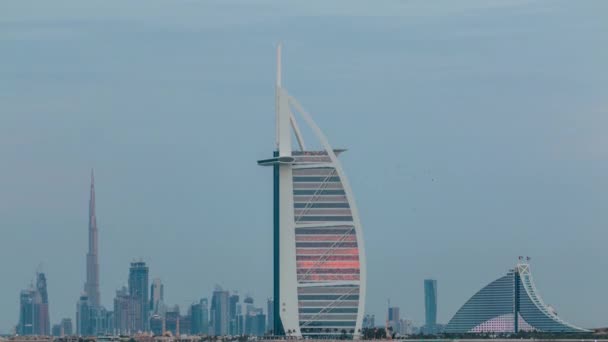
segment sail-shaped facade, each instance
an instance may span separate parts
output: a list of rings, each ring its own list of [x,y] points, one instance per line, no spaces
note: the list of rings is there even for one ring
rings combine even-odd
[[[313,337],[344,335],[355,338],[360,335],[365,303],[365,255],[360,221],[353,194],[338,157],[344,150],[333,149],[322,132],[302,106],[281,85],[280,46],[277,52],[276,115],[277,132],[276,149],[272,158],[258,161],[259,165],[273,167],[274,174],[274,334],[301,337]],[[297,113],[314,134],[321,145],[321,149],[307,149],[297,121]],[[292,147],[292,135],[297,139],[297,149]]]
[[[504,276],[492,282],[480,290],[461,307],[450,321],[446,327],[445,332],[450,333],[516,333],[521,331],[556,332],[575,333],[588,331],[565,321],[558,316],[553,309],[544,303],[539,294],[533,281],[529,262],[520,262]]]

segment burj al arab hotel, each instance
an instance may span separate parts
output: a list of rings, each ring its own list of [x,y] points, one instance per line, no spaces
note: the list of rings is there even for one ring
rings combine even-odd
[[[281,84],[281,46],[277,50],[276,108],[276,147],[273,158],[258,161],[259,165],[272,167],[274,176],[274,334],[313,338],[346,335],[355,339],[360,336],[364,311],[366,287],[366,263],[361,225],[353,194],[338,156],[346,150],[332,148],[324,134],[300,104]],[[300,127],[310,130],[315,138],[313,142],[318,148],[308,149]]]

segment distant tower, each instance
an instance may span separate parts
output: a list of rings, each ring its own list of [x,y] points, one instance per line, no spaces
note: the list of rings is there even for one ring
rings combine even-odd
[[[20,294],[20,302],[19,323],[17,327],[17,334],[22,335],[34,335],[34,324],[35,308],[34,302],[35,292],[31,287],[30,289],[22,290]]]
[[[223,291],[221,287],[216,287],[213,293],[211,307],[211,317],[213,332],[213,336],[225,336],[228,334],[229,320],[229,291]]]
[[[388,326],[392,327],[394,333],[399,333],[400,331],[400,325],[401,321],[400,316],[400,308],[398,307],[390,307],[389,305],[388,312]]]
[[[86,269],[87,276],[84,290],[92,307],[100,307],[99,275],[98,250],[98,229],[96,220],[95,203],[95,198],[94,175],[93,170],[91,170],[90,200],[89,203],[89,250],[87,254],[87,271]]]
[[[90,336],[94,333],[91,324],[91,311],[90,301],[86,294],[83,294],[80,298],[77,304],[76,321],[76,332],[78,336]]]
[[[61,322],[61,336],[69,336],[73,335],[73,328],[72,319],[68,318],[64,318]]]
[[[35,333],[39,335],[46,336],[50,336],[50,325],[49,308],[48,299],[47,284],[45,274],[40,271],[37,275],[36,290],[39,295],[39,300],[37,313],[37,317],[35,317],[36,324],[35,325],[36,329]]]
[[[209,334],[209,310],[208,299],[206,298],[202,298],[204,299],[201,299],[200,303],[202,307],[202,320],[201,333],[204,334]]]
[[[150,310],[155,314],[159,314],[162,316],[164,313],[163,307],[164,303],[164,286],[160,278],[155,278],[152,282],[150,289]]]
[[[148,331],[149,324],[148,279],[149,270],[144,261],[136,261],[131,263],[129,274],[129,293],[138,310],[135,314],[135,331]]]
[[[436,333],[437,313],[437,281],[433,279],[425,279],[424,282],[425,306],[425,329],[427,333]]]

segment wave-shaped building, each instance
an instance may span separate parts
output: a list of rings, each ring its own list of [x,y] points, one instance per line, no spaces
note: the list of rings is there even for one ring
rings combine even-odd
[[[558,317],[554,310],[543,302],[534,284],[529,263],[520,258],[520,262],[504,276],[492,282],[480,290],[463,305],[449,322],[445,329],[445,333],[516,333],[521,331],[556,332],[576,333],[589,331],[569,323]]]
[[[274,334],[310,338],[335,335],[347,335],[354,338],[359,337],[363,319],[366,281],[364,249],[360,222],[352,191],[338,157],[344,150],[333,149],[325,136],[310,116],[294,98],[281,86],[281,51],[279,46],[277,53],[276,114],[276,148],[273,158],[258,161],[259,165],[272,167],[274,171]],[[321,145],[321,149],[307,149],[297,118],[301,118]],[[297,140],[297,147],[292,146],[292,136]]]

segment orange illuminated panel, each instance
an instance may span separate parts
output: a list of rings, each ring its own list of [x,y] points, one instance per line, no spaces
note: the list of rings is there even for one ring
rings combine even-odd
[[[320,248],[296,248],[296,255],[324,255],[328,253],[328,249]],[[338,249],[331,250],[330,255],[358,255],[359,253],[358,248],[336,248]]]
[[[359,268],[360,266],[359,261],[327,261],[320,263],[312,261],[300,261],[296,263],[298,268],[304,268],[308,269],[313,268]]]
[[[315,282],[338,281],[356,281],[360,279],[359,274],[347,274],[349,275],[341,274],[309,274],[305,277],[305,281],[310,282]]]

